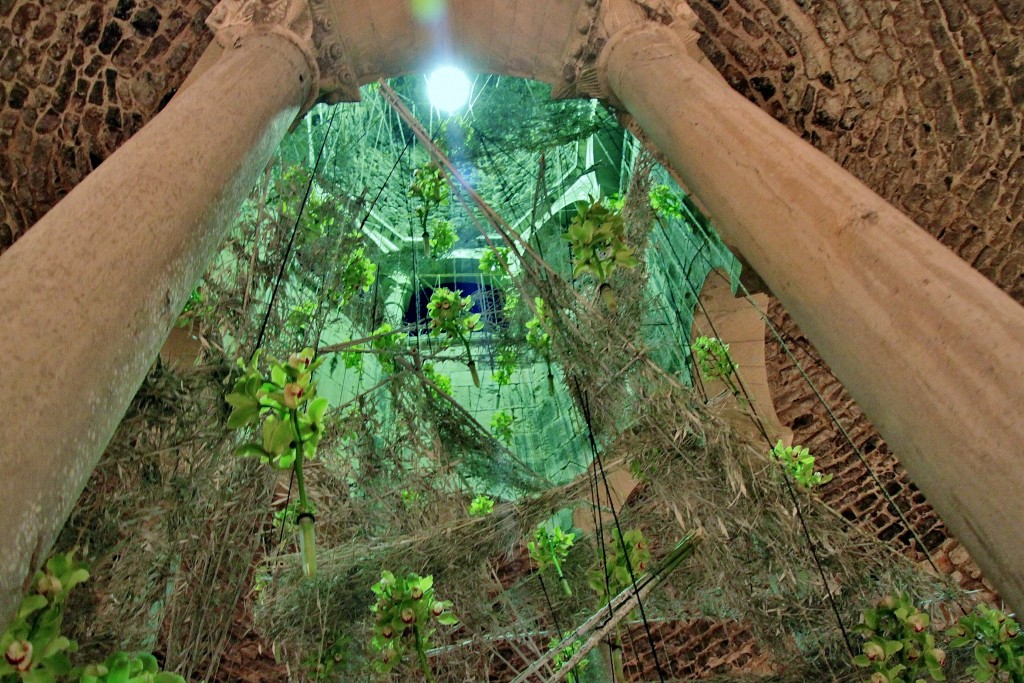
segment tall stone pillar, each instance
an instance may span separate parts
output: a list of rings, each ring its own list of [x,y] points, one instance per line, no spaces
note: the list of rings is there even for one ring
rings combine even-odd
[[[15,610],[35,568],[48,554],[50,547],[194,285],[219,246],[240,203],[301,108],[316,96],[317,63],[312,41],[313,22],[306,0],[226,1],[211,14],[211,25],[226,48],[225,55],[151,122],[91,174],[0,258],[0,509],[0,631]]]
[[[608,95],[628,110],[705,206],[726,241],[736,246],[781,301],[877,427],[950,529],[969,550],[1006,601],[1019,612],[1024,604],[1024,454],[1024,309],[857,179],[731,89],[721,77],[698,64],[686,34],[661,23],[641,20],[609,33],[595,67]]]

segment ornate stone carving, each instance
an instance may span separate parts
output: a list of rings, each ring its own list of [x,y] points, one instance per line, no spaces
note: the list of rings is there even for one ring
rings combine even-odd
[[[271,34],[279,35],[289,40],[302,50],[308,62],[314,83],[303,110],[303,114],[321,98],[330,102],[358,99],[358,87],[344,61],[345,54],[337,28],[337,22],[330,4],[327,0],[221,0],[208,17],[207,24],[214,33],[219,44],[228,49],[239,46],[247,36]]]
[[[704,59],[696,45],[698,35],[693,29],[699,19],[687,3],[676,0],[584,0],[580,5],[577,26],[581,28],[579,38],[571,41],[567,47],[563,70],[563,84],[552,89],[555,98],[589,97],[609,100],[611,95],[604,82],[600,57],[606,47],[616,36],[652,25],[668,26],[680,39],[680,47],[700,61]]]
[[[322,100],[331,103],[346,101],[356,101],[360,99],[358,86],[347,61],[347,56],[339,30],[339,25],[334,9],[333,3],[328,0],[309,0],[314,23],[314,43],[317,48],[317,59],[321,75],[320,90]]]

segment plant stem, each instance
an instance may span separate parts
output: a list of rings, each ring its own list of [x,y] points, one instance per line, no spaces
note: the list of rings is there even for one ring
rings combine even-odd
[[[296,482],[299,498],[299,514],[312,515],[308,500],[305,486],[303,470],[304,448],[298,417],[298,408],[290,410],[296,441],[296,455],[293,467],[296,477]],[[314,520],[310,515],[299,520],[300,538],[300,551],[304,573],[307,578],[315,578],[316,572],[315,537]]]
[[[479,389],[480,383],[475,362],[472,357],[471,350],[468,341],[462,333],[460,332],[458,336],[464,347],[467,355],[467,367],[469,368],[475,386]]]
[[[545,532],[545,540],[552,563],[560,580],[560,583],[564,592],[567,596],[571,597],[573,593],[569,584],[564,576],[559,559],[556,554],[549,535]]]
[[[421,669],[426,679],[427,683],[434,683],[434,680],[432,676],[424,647],[421,638],[420,631],[418,625],[414,625],[414,630],[417,652]]]
[[[299,513],[310,513],[304,480],[303,469],[304,447],[298,419],[298,409],[291,409],[290,411],[296,439],[296,457],[293,466],[296,477],[296,481],[299,497]]]

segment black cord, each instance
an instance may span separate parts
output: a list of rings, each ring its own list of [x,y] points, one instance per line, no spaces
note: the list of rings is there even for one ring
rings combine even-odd
[[[783,480],[795,511],[814,563],[822,580],[830,606],[851,657],[856,655],[847,630],[840,614],[836,600],[828,580],[804,515],[788,475],[784,473]],[[759,416],[741,377],[736,373],[737,384],[750,411],[753,422],[770,450],[774,447]],[[718,334],[713,321],[708,313],[695,288],[688,278],[683,277],[708,321],[716,338]],[[712,265],[708,259],[707,264],[710,270],[714,270]],[[695,374],[699,373],[699,369],[695,369]]]
[[[636,576],[628,552],[625,547],[623,533],[599,450],[597,446],[593,430],[592,419],[587,392],[582,391],[578,381],[574,378],[576,392],[580,400],[583,416],[587,426],[589,444],[596,464],[601,476],[616,529],[619,535],[622,552],[632,585],[637,594],[637,602],[645,632],[661,683],[665,681],[665,673],[662,667],[643,602],[639,595]]]
[[[258,334],[256,342],[250,354],[250,361],[262,344],[268,323],[275,304],[278,291],[285,274],[300,223],[311,192],[315,177],[318,170],[330,131],[333,125],[338,110],[335,106],[328,126],[328,130],[321,143],[314,166],[309,179],[302,201],[298,210],[286,250],[282,258],[272,291],[270,300]]]

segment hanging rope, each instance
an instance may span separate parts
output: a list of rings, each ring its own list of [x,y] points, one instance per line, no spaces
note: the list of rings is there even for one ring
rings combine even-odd
[[[257,336],[256,342],[249,356],[250,362],[257,350],[261,347],[270,317],[274,308],[279,289],[285,274],[290,259],[297,234],[314,182],[315,177],[319,169],[326,143],[332,129],[338,109],[335,107],[332,112],[327,131],[320,145],[314,166],[306,186],[302,201],[298,210],[286,249],[282,257],[269,302]]]

